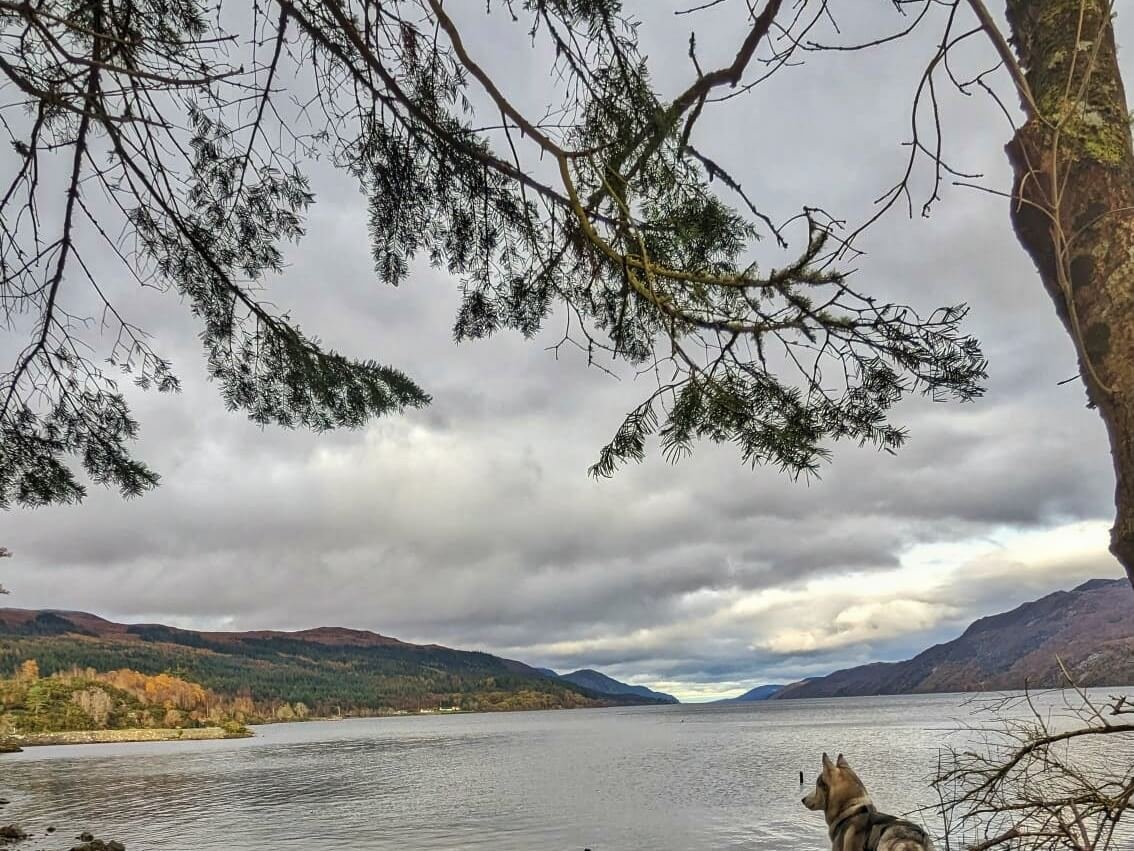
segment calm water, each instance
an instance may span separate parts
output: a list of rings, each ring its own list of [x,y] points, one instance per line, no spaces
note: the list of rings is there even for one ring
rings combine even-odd
[[[800,806],[799,770],[812,782],[822,750],[847,753],[882,809],[903,814],[936,800],[926,781],[944,744],[961,742],[959,730],[972,715],[958,695],[935,695],[724,705],[387,718],[267,726],[248,740],[39,748],[0,758],[0,794],[13,802],[3,810],[3,823],[15,821],[41,837],[47,825],[57,825],[60,849],[81,829],[124,841],[131,851],[267,851],[271,849],[348,849],[352,851],[466,849],[505,851],[752,849],[792,851],[825,847],[823,819]]]

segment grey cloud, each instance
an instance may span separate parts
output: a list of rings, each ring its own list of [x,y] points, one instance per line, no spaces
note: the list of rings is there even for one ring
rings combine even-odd
[[[973,306],[969,326],[984,342],[991,361],[989,394],[968,407],[913,400],[894,413],[911,437],[896,457],[842,444],[818,481],[791,483],[772,470],[744,470],[731,448],[705,446],[673,468],[656,456],[604,483],[588,480],[585,467],[646,387],[623,370],[619,381],[587,367],[579,352],[548,352],[562,332],[556,319],[535,342],[512,335],[455,347],[450,341],[458,289],[446,275],[421,264],[401,289],[383,288],[372,273],[362,202],[351,182],[321,171],[308,237],[288,255],[289,267],[267,290],[272,300],[337,349],[402,367],[435,396],[433,407],[353,432],[315,435],[260,428],[225,410],[206,380],[192,320],[174,294],[122,289],[134,321],[153,332],[157,349],[172,357],[186,385],[179,398],[130,392],[143,429],[139,453],[166,476],[159,491],[128,503],[96,489],[83,506],[0,514],[0,541],[18,556],[2,567],[11,605],[90,609],[108,616],[238,628],[299,628],[330,623],[372,629],[401,638],[485,649],[558,669],[597,665],[622,678],[674,682],[692,690],[804,676],[879,658],[902,658],[953,635],[971,619],[1091,575],[1114,575],[1114,563],[1097,551],[1048,567],[1007,555],[955,567],[967,581],[939,589],[930,570],[902,599],[925,610],[925,625],[902,633],[803,651],[770,651],[766,641],[788,629],[823,630],[861,602],[837,582],[852,572],[867,593],[920,545],[981,539],[1005,529],[1038,533],[1062,523],[1108,518],[1113,484],[1103,429],[1076,385],[1056,386],[1075,371],[1073,353],[1028,260],[1015,243],[1003,199],[950,186],[928,221],[894,213],[864,238],[856,285],[924,308],[965,300]],[[913,43],[875,56],[823,57],[706,116],[702,139],[776,217],[787,217],[808,201],[858,221],[901,170],[911,80],[925,45]],[[1007,133],[988,105],[950,102],[950,153],[1001,187],[1008,177],[1001,149]],[[534,99],[542,79],[540,63],[523,48],[487,53]],[[752,615],[735,606],[763,593],[785,597]],[[675,32],[655,49],[685,56],[687,32]],[[663,86],[688,79],[679,62],[662,67]],[[854,27],[894,18],[887,9],[855,17]],[[469,11],[471,32],[496,26]],[[733,40],[722,37],[716,49],[725,57]]]

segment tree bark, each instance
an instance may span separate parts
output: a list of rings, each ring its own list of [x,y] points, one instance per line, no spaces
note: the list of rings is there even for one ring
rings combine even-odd
[[[1110,3],[1105,0],[1006,0],[1012,45],[1023,69],[1034,107],[1007,149],[1015,175],[1011,216],[1018,239],[1033,259],[1059,315],[1074,342],[1090,404],[1098,410],[1108,431],[1116,479],[1116,517],[1109,546],[1134,585],[1134,162],[1129,115],[1116,52]]]

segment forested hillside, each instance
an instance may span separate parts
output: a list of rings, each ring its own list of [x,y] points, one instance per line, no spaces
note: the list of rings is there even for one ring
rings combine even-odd
[[[206,633],[155,625],[121,625],[84,613],[0,609],[0,671],[12,670],[24,660],[35,659],[43,676],[77,667],[105,671],[127,668],[149,675],[172,672],[225,697],[243,696],[258,704],[303,704],[315,716],[329,716],[457,707],[471,711],[577,707],[657,702],[643,696],[602,694],[566,681],[548,678],[529,666],[485,653],[455,650],[435,645],[414,645],[369,632],[332,628],[292,632]]]

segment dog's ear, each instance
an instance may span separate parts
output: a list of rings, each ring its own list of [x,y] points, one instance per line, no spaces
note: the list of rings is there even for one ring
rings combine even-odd
[[[834,769],[834,765],[826,752],[822,753],[822,757],[823,773],[830,773]]]
[[[848,769],[850,768],[849,764],[842,753],[838,754],[836,764],[839,768]]]

